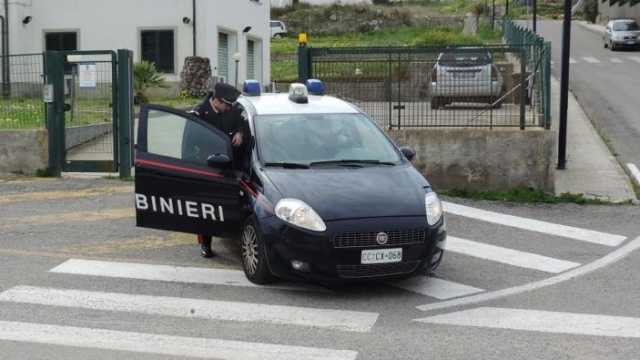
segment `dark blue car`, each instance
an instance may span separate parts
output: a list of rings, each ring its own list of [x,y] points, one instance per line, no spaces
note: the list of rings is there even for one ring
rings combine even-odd
[[[401,278],[434,268],[441,261],[446,240],[446,233],[441,202],[429,184],[409,161],[416,155],[411,149],[397,147],[374,122],[352,104],[329,96],[309,95],[304,85],[294,84],[289,94],[266,94],[240,97],[238,104],[244,108],[251,134],[243,151],[233,150],[227,135],[201,120],[182,111],[151,105],[141,111],[136,159],[136,206],[138,226],[213,236],[240,236],[243,268],[250,281],[260,284],[269,283],[278,278],[315,280],[324,283],[362,279]]]

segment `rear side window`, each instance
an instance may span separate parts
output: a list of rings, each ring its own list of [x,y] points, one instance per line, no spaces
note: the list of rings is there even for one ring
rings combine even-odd
[[[443,66],[454,66],[458,67],[473,66],[480,66],[487,65],[492,63],[491,55],[487,52],[445,52],[441,57],[437,63]]]

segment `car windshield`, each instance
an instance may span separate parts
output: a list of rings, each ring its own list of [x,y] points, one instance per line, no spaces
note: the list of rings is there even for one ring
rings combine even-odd
[[[636,22],[632,21],[628,22],[615,22],[613,25],[613,30],[616,31],[635,31],[640,30],[640,26]]]
[[[486,52],[480,52],[476,53],[472,52],[445,52],[441,57],[438,62],[440,65],[447,66],[480,66],[489,64],[493,63],[490,54]]]
[[[362,114],[285,114],[283,115],[264,115],[256,117],[256,132],[257,144],[261,159],[266,164],[291,166],[297,164],[312,165],[320,163],[326,164],[334,162],[340,164],[350,162],[366,164],[397,163],[401,161],[399,154],[391,142],[386,138],[378,127]]]

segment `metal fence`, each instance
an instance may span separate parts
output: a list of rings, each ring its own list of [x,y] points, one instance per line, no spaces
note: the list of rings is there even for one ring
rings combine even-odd
[[[45,106],[42,99],[43,86],[45,81],[44,70],[44,54],[27,54],[21,55],[0,56],[2,70],[0,77],[1,90],[0,107],[0,129],[45,128]]]

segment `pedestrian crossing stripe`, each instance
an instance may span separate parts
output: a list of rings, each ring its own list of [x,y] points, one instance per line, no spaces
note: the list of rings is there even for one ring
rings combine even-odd
[[[184,358],[184,357],[233,360],[356,360],[358,353],[354,351],[283,345],[205,338],[200,338],[129,332],[90,328],[16,322],[0,321],[0,340],[93,349],[153,354]]]
[[[431,297],[440,300],[447,300],[479,293],[485,291],[482,289],[433,277],[421,276],[417,276],[412,278],[400,281],[397,281],[389,284],[395,287],[419,294]]]
[[[91,310],[108,311],[209,320],[245,322],[251,322],[312,327],[334,330],[356,332],[369,332],[379,317],[377,313],[327,309],[320,309],[292,306],[273,305],[239,302],[219,301],[148,295],[115,293],[22,286],[17,286],[0,294],[0,302],[22,303],[49,306],[79,308]]]
[[[618,64],[624,63],[623,62],[621,59],[617,58],[612,58],[611,57],[610,62]]]
[[[597,59],[592,57],[583,57],[582,59],[586,62],[592,64],[597,64],[601,62]]]

